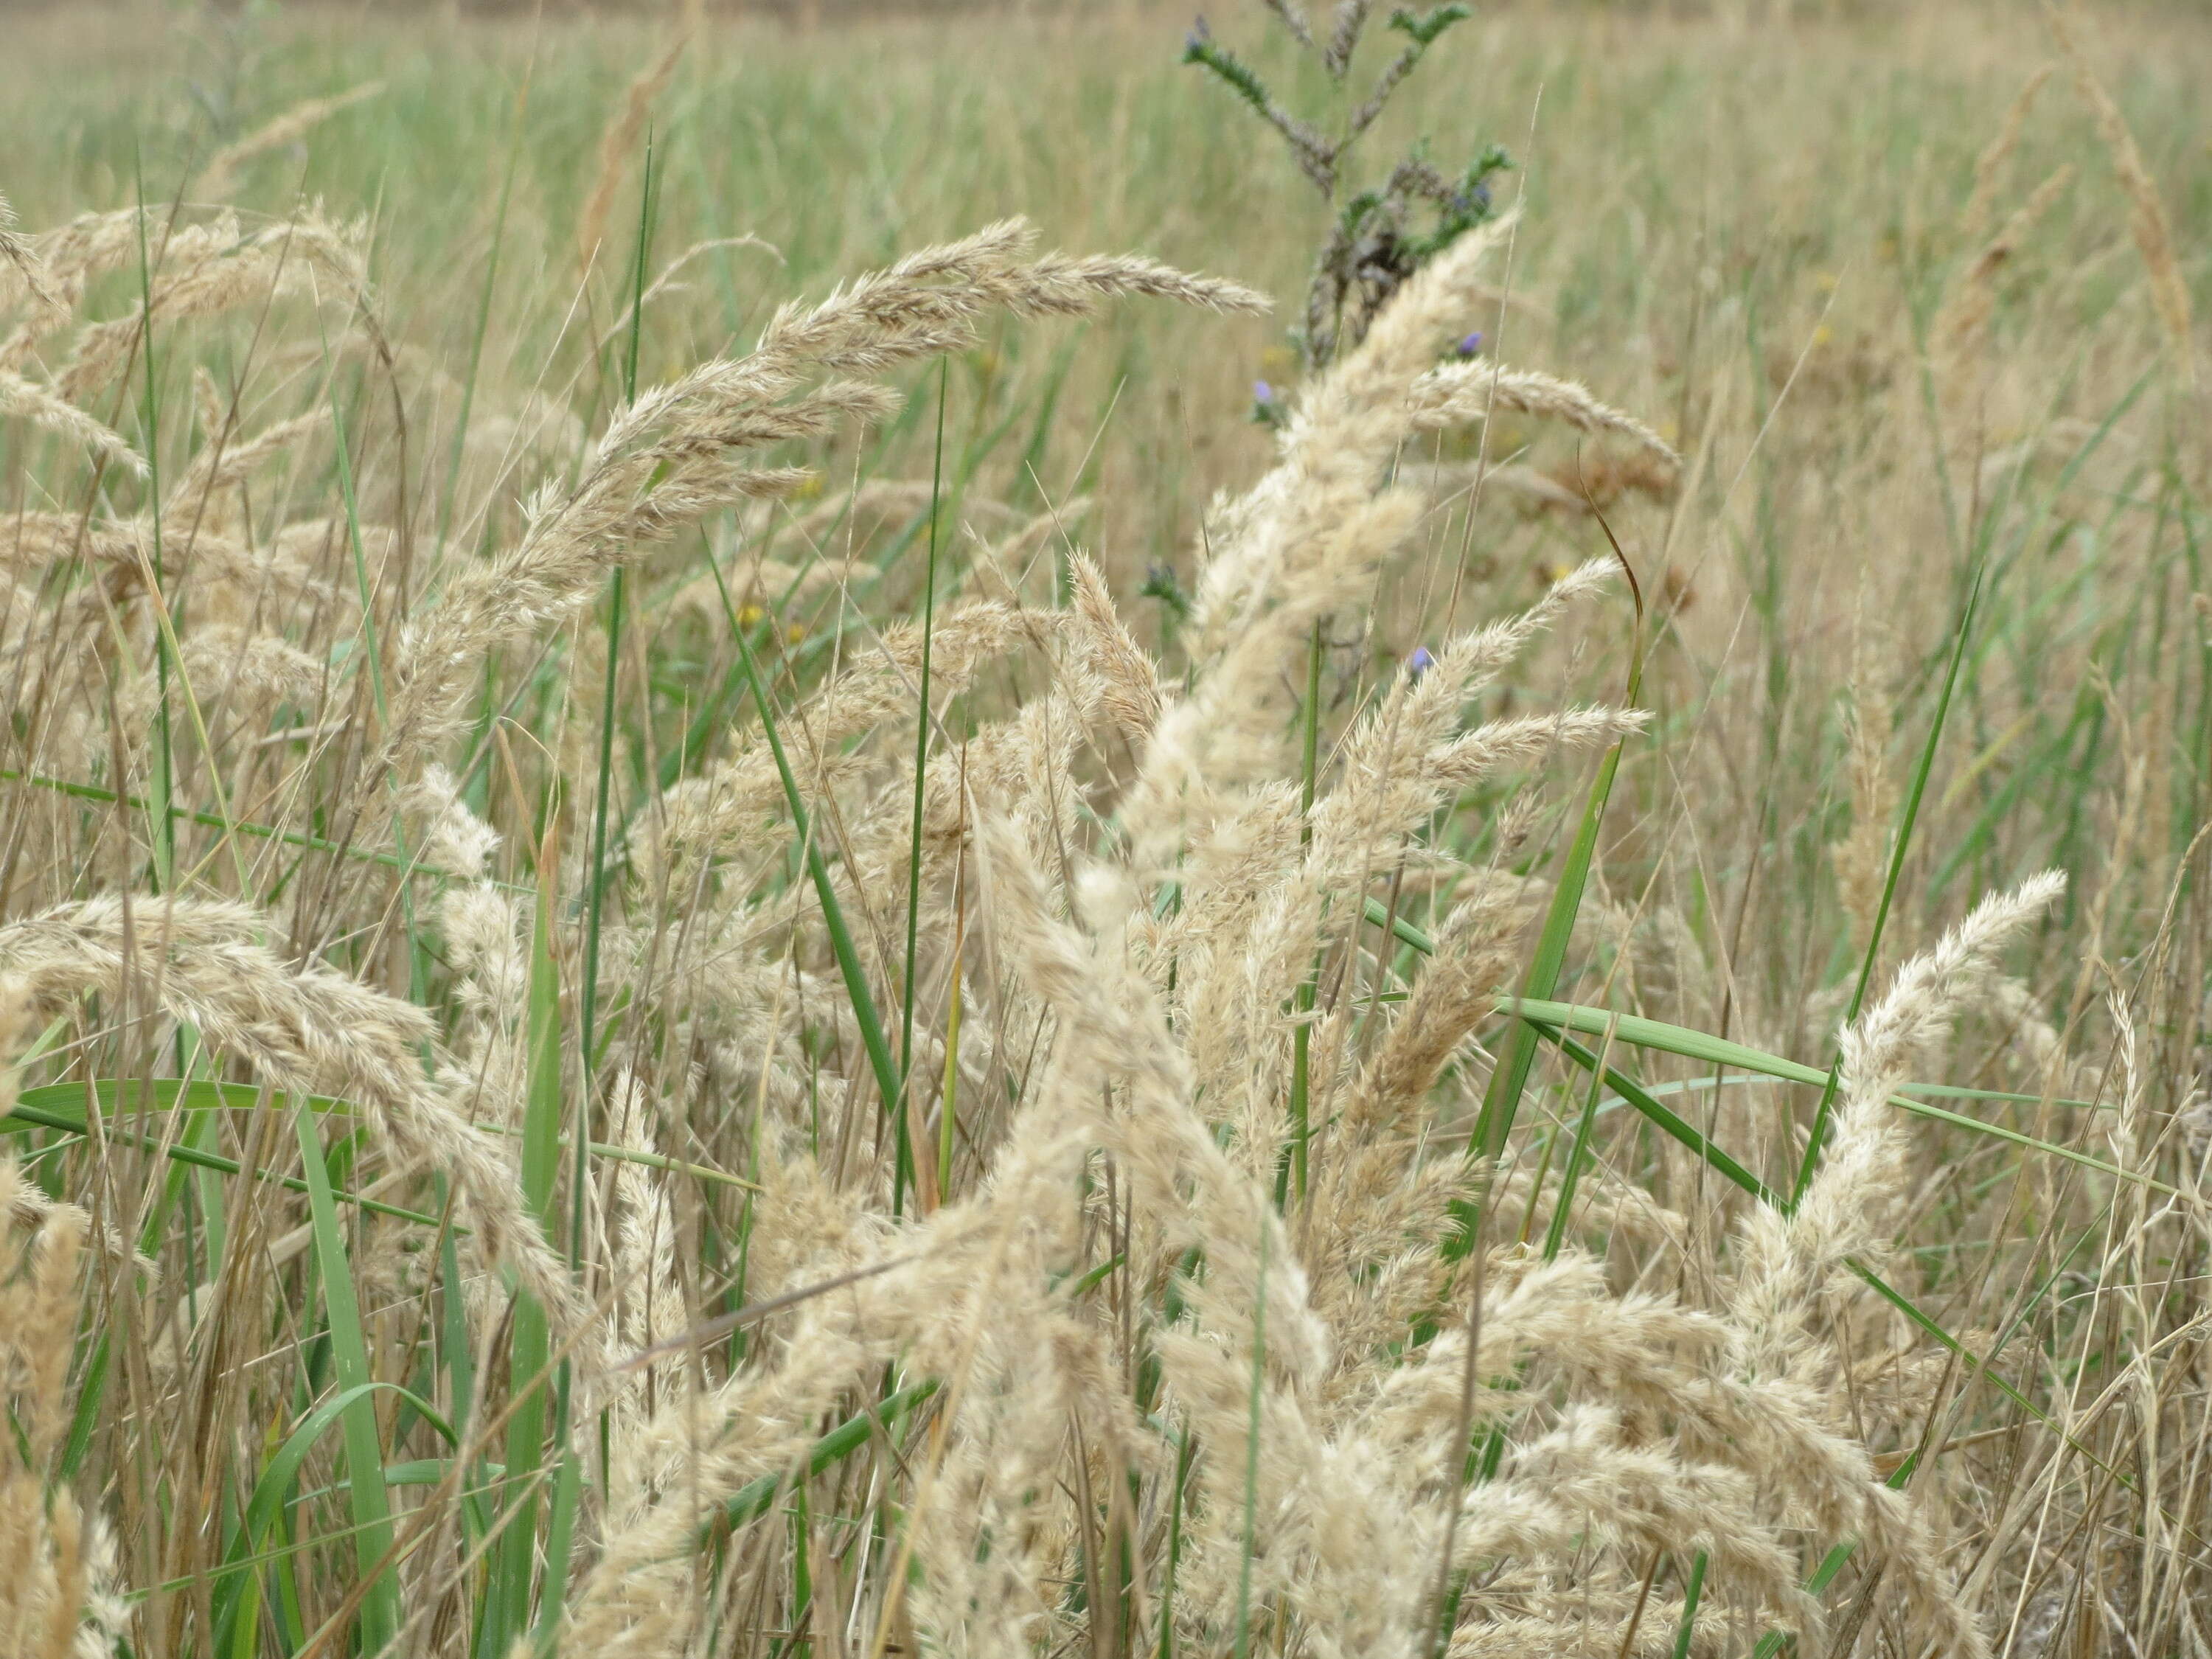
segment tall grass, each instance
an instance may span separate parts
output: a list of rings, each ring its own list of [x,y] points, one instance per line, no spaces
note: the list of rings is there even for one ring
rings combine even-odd
[[[1452,239],[1304,367],[1253,287],[1302,302],[1322,222],[1220,100],[1171,78],[1182,26],[1146,15],[665,37],[611,21],[461,30],[428,63],[407,34],[244,22],[185,37],[197,102],[132,61],[136,42],[25,29],[0,155],[0,1655],[1093,1654],[2196,1653],[2207,1598],[2204,793],[2212,665],[2196,321],[2203,126],[2151,20],[2036,23],[1960,10],[1869,29],[1500,15],[1442,38],[1370,143],[1522,119],[1515,209]],[[1340,66],[1237,21],[1237,46],[1276,85],[1326,99]],[[57,91],[18,78],[87,58],[112,78]]]

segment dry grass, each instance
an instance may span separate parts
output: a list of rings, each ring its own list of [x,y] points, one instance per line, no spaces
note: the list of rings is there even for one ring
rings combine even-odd
[[[1316,227],[1199,88],[1152,85],[1158,19],[877,27],[847,38],[728,33],[693,7],[688,45],[615,24],[456,33],[446,69],[241,25],[203,167],[140,151],[143,193],[87,114],[70,163],[8,137],[0,215],[0,1655],[1176,1656],[2202,1653],[2209,1595],[2204,860],[2212,651],[2187,227],[2169,164],[2206,135],[2167,77],[2116,69],[2183,26],[2057,21],[2081,104],[2062,115],[2042,35],[1963,11],[1883,29],[1504,17],[1470,40],[1467,87],[1538,119],[1521,201],[1402,280],[1358,341],[1295,386],[1247,280],[1297,294]],[[1910,160],[1880,152],[1852,112],[1904,60]],[[1286,18],[1320,55],[1358,30],[1285,2]],[[1652,67],[1625,90],[1593,73],[1629,41]],[[2071,182],[2109,154],[2125,213]]]

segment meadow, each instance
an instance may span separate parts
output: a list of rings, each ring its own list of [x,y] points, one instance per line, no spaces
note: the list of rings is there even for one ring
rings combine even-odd
[[[1198,18],[1141,3],[789,21],[701,7],[488,19],[363,8],[62,8],[0,15],[0,1657],[1206,1656],[2212,1655],[2212,466],[2203,333],[2212,208],[2211,26],[2184,7],[1328,7],[1252,0]]]

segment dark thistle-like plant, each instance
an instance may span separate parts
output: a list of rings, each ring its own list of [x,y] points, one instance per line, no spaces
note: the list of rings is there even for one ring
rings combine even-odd
[[[1316,259],[1302,325],[1292,333],[1307,368],[1323,367],[1345,346],[1357,344],[1376,314],[1422,264],[1492,213],[1490,179],[1512,162],[1502,147],[1490,143],[1456,174],[1436,167],[1419,142],[1376,185],[1340,199],[1353,149],[1431,47],[1447,30],[1472,15],[1465,4],[1445,3],[1422,13],[1401,8],[1391,14],[1387,27],[1406,40],[1361,102],[1340,113],[1333,137],[1283,106],[1253,68],[1215,40],[1203,16],[1196,21],[1186,41],[1184,61],[1206,69],[1282,137],[1300,169],[1334,212],[1328,235]],[[1372,11],[1371,0],[1339,0],[1326,38],[1317,35],[1297,0],[1261,0],[1302,48],[1317,56],[1333,86],[1342,92]]]

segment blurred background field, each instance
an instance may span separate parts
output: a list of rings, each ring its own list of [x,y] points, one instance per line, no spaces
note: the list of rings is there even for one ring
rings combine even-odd
[[[1499,331],[1505,356],[1548,364],[1650,420],[1689,457],[1679,481],[1605,471],[1599,489],[1671,615],[1653,670],[1677,737],[1646,758],[1660,842],[1709,814],[1696,879],[1724,890],[1692,907],[1726,916],[1768,885],[1823,904],[1825,849],[1850,811],[1844,718],[1857,687],[1887,708],[1904,756],[1978,557],[1991,555],[1986,619],[1916,896],[1953,898],[2036,861],[2094,874],[2112,848],[2131,754],[2147,768],[2127,844],[2141,867],[2118,916],[2154,908],[2206,798],[2200,433],[2185,376],[2154,372],[2167,346],[2112,164],[2064,70],[2041,90],[1975,207],[1977,161],[2054,46],[2033,8],[1996,5],[1832,9],[1486,7],[1389,110],[1377,151],[1431,134],[1442,152],[1503,141],[1527,209]],[[1295,310],[1324,220],[1302,180],[1236,105],[1177,63],[1188,16],[1156,7],[1030,5],[808,27],[703,8],[488,20],[376,8],[69,9],[17,17],[0,62],[0,167],[26,223],[52,223],[88,205],[198,199],[208,159],[302,102],[367,90],[307,132],[227,172],[222,198],[267,215],[306,198],[374,217],[372,264],[393,337],[424,367],[433,421],[454,422],[472,384],[471,448],[496,462],[516,431],[553,453],[601,419],[624,241],[647,136],[658,157],[657,266],[696,247],[647,306],[639,373],[647,381],[747,341],[775,304],[1015,211],[1067,248],[1128,248],[1252,283]],[[1124,310],[1075,331],[1013,330],[955,366],[951,438],[973,493],[1021,513],[1081,498],[1079,535],[1126,596],[1158,567],[1187,568],[1206,493],[1249,477],[1268,453],[1253,386],[1294,379],[1284,323]],[[2200,15],[2125,5],[2091,13],[2083,28],[2176,227],[2188,289],[2203,295],[2212,204],[2212,115],[2200,93],[2212,39]],[[1501,426],[1504,512],[1468,547],[1484,585],[1512,598],[1594,544],[1563,437]],[[914,477],[929,437],[919,409],[832,466],[852,477]],[[603,136],[688,26],[693,33],[640,110],[591,231]],[[1382,599],[1363,649],[1388,662],[1419,646],[1417,606]],[[1300,70],[1255,17],[1241,33],[1271,76]],[[1832,962],[1769,963],[1799,994],[1832,975]],[[581,235],[608,244],[584,281]],[[1443,507],[1436,544],[1463,534]],[[2032,225],[2007,224],[2043,188]]]

